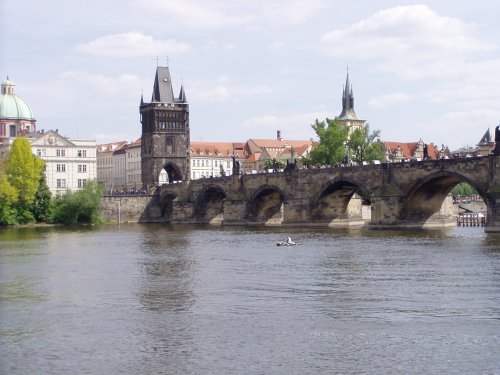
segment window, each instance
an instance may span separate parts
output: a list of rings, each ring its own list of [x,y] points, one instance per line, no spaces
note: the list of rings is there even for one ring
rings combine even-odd
[[[56,156],[59,157],[65,157],[65,150],[63,149],[57,149],[56,152]]]
[[[87,155],[87,150],[77,150],[77,156],[80,157],[86,157]]]
[[[46,149],[37,149],[37,156],[41,157],[45,157],[46,155]]]
[[[58,179],[57,178],[56,183],[57,188],[66,188],[66,179]]]
[[[87,170],[87,165],[85,164],[78,164],[78,172],[81,173],[85,173]]]
[[[87,179],[78,179],[78,188],[82,188],[86,186],[87,182]]]
[[[64,164],[57,164],[56,167],[56,171],[59,172],[65,172],[66,170],[65,166],[66,168],[66,165]]]
[[[159,129],[163,130],[166,129],[166,122],[164,121],[159,121]]]

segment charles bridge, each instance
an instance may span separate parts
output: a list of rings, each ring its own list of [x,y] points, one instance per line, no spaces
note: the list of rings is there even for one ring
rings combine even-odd
[[[160,222],[171,223],[206,223],[230,225],[337,226],[342,227],[367,224],[370,228],[429,228],[455,225],[456,219],[447,198],[452,188],[459,182],[467,182],[475,188],[487,206],[487,232],[500,232],[500,157],[492,155],[484,157],[445,159],[328,168],[296,169],[284,172],[252,174],[194,180],[160,186],[153,194],[142,196],[104,197],[102,209],[105,219],[112,221]],[[362,216],[362,203],[371,205],[371,216],[368,220]]]

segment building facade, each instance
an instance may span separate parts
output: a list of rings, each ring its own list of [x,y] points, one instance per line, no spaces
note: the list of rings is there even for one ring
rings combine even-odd
[[[45,173],[47,184],[52,194],[63,193],[68,190],[78,190],[86,186],[89,181],[96,179],[97,175],[96,156],[96,143],[94,140],[70,139],[62,136],[56,131],[50,130],[46,132],[30,133],[27,138],[30,140],[33,154],[41,157],[45,164]]]
[[[98,145],[97,148],[96,158],[97,160],[97,180],[101,183],[103,187],[106,191],[111,190],[115,188],[115,171],[113,157],[113,153],[118,149],[126,145],[127,143],[125,140],[120,142],[116,142]]]
[[[151,102],[146,104],[141,97],[140,112],[140,119],[142,126],[141,147],[142,179],[143,186],[148,190],[158,185],[162,171],[167,177],[168,183],[190,179],[189,145],[190,145],[189,108],[183,87],[181,87],[179,97],[174,97],[169,67],[157,67]]]

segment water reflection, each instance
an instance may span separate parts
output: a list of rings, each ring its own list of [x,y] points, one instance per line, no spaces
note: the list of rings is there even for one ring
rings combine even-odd
[[[129,373],[209,374],[402,373],[494,373],[500,366],[498,355],[500,303],[500,243],[497,238],[472,228],[447,231],[386,231],[309,229],[142,225],[109,225],[85,230],[56,228],[42,229],[38,235],[10,234],[9,240],[0,239],[0,373],[18,374],[35,373],[65,374],[70,373],[114,374]],[[275,242],[289,236],[304,245],[278,248]]]
[[[175,230],[167,230],[159,226],[154,226],[148,235],[140,249],[144,256],[140,261],[142,274],[140,292],[140,302],[148,309],[154,311],[181,311],[188,310],[193,303],[194,295],[191,289],[193,269],[197,266],[189,251],[190,246],[189,242],[190,228],[182,227]]]

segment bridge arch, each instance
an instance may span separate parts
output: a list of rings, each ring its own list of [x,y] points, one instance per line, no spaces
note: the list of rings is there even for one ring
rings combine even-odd
[[[362,200],[370,201],[371,193],[355,180],[350,178],[342,177],[337,177],[328,181],[322,186],[320,190],[311,200],[310,208],[311,216],[311,220],[316,223],[324,223],[332,226],[339,225],[362,224]],[[352,199],[358,191],[356,200]]]
[[[247,220],[252,223],[257,223],[267,225],[280,225],[283,221],[283,212],[285,199],[285,195],[279,187],[272,185],[263,185],[254,192],[250,198],[247,205]]]
[[[182,174],[180,167],[176,164],[172,162],[168,162],[164,164],[157,177],[158,184],[161,185],[176,182],[184,180]]]
[[[447,213],[443,208],[443,203],[451,191],[458,183],[465,182],[471,185],[478,193],[489,208],[490,204],[488,195],[479,184],[475,181],[462,174],[451,171],[439,171],[428,175],[418,181],[408,192],[405,196],[400,212],[400,219],[404,222],[411,222],[418,226],[438,221],[442,222],[447,219],[450,225],[455,222],[451,212]]]
[[[193,215],[197,222],[215,224],[221,224],[223,220],[224,200],[226,198],[226,194],[220,186],[214,185],[209,185],[201,190],[197,195],[194,206]]]

